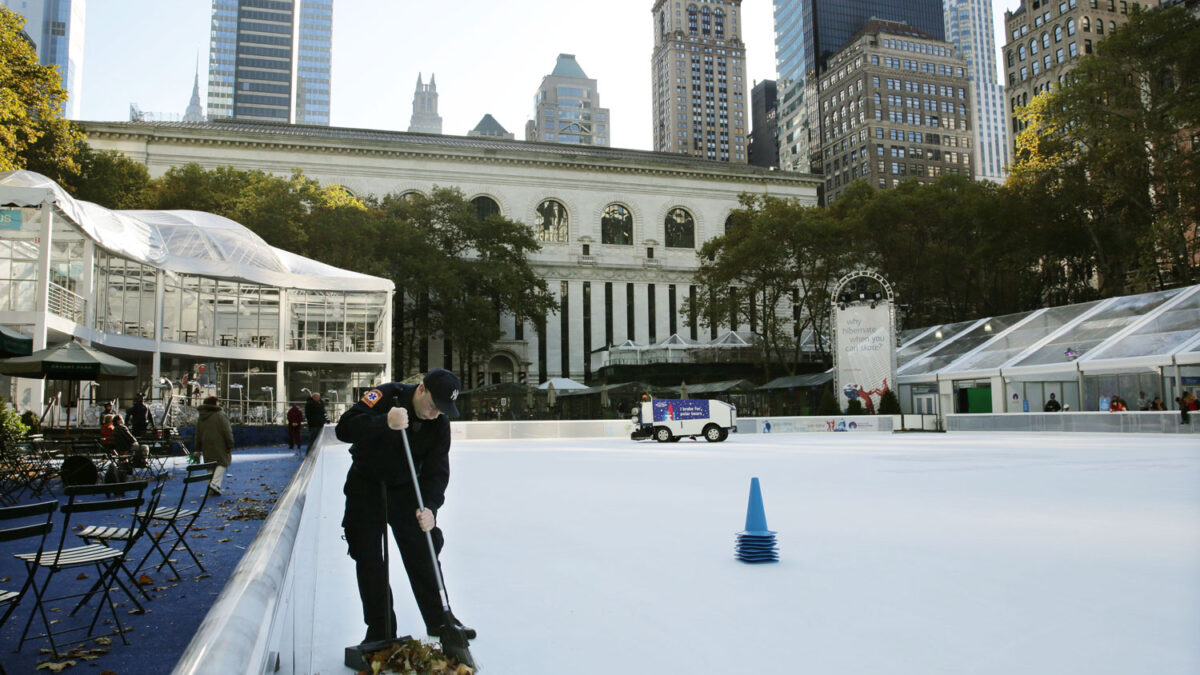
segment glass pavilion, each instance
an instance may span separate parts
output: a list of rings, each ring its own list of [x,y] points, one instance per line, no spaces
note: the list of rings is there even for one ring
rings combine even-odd
[[[33,350],[76,338],[140,366],[136,381],[86,384],[82,395],[91,405],[118,397],[124,406],[138,391],[160,401],[171,390],[188,403],[212,394],[226,401],[235,420],[262,421],[278,419],[290,401],[301,401],[310,392],[322,392],[331,402],[330,418],[367,387],[390,379],[391,281],[339,269],[274,248],[239,223],[212,214],[190,211],[115,211],[74,199],[50,179],[28,171],[0,172],[0,324],[33,336]],[[20,410],[43,411],[45,402],[74,389],[61,383],[16,378],[0,388]],[[57,401],[58,405],[75,405],[75,401]]]

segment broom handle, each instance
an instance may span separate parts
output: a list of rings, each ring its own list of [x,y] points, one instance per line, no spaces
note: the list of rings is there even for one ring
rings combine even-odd
[[[440,597],[444,611],[449,611],[449,604],[435,549],[430,531],[425,531],[424,533],[428,546],[434,571],[436,576]],[[418,480],[418,476],[409,443],[406,429],[401,431],[406,456],[418,505],[421,510],[425,509]],[[393,402],[398,406],[398,401]]]

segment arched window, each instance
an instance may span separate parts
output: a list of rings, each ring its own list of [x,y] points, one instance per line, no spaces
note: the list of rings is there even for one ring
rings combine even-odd
[[[687,10],[688,18],[688,29],[690,34],[696,34],[698,30],[698,11],[694,5],[690,5]]]
[[[1006,55],[1007,59],[1007,64],[1010,68],[1013,64],[1013,55],[1012,51],[1008,51]]]
[[[1050,42],[1049,34],[1044,32],[1043,32],[1041,36],[1042,48],[1049,48]]]
[[[1075,20],[1072,18],[1067,21],[1067,35],[1071,36],[1075,35],[1076,31],[1076,27]]]
[[[614,245],[633,245],[633,218],[629,209],[621,204],[609,204],[603,211],[601,221],[602,243]]]
[[[881,104],[881,96],[879,92],[874,92],[874,102],[877,106]]]
[[[724,13],[720,8],[714,11],[714,21],[715,37],[718,39],[724,39]]]
[[[569,217],[565,206],[559,201],[552,199],[547,199],[537,206],[537,223],[535,227],[536,238],[540,241],[563,243],[567,241],[569,226]]]
[[[417,199],[425,197],[425,196],[422,192],[414,190],[404,192],[399,196],[402,201],[410,203],[416,201]]]
[[[734,228],[737,224],[737,221],[732,213],[726,218],[724,228],[725,226],[725,234],[728,235],[733,227]],[[881,151],[883,146],[877,146]]]
[[[1095,22],[1095,32],[1098,34],[1104,34],[1104,23],[1103,19],[1097,19]]]
[[[1018,46],[1018,55],[1019,61],[1024,61],[1026,58],[1026,49],[1023,44]]]
[[[675,207],[668,212],[665,218],[665,247],[670,248],[695,248],[695,228],[693,215],[685,209],[680,207]]]
[[[1054,37],[1056,43],[1062,40],[1063,34],[1062,27],[1057,25],[1054,28]]]
[[[1036,39],[1031,39],[1028,44],[1029,46],[1029,52],[1031,56],[1038,54],[1038,44]]]
[[[701,9],[701,33],[704,35],[711,35],[711,10],[706,6]]]
[[[497,202],[488,196],[482,195],[471,200],[476,209],[476,214],[479,221],[483,222],[489,217],[495,215],[500,215],[500,208]]]
[[[1086,15],[1082,17],[1082,30],[1085,32],[1090,32],[1090,18]]]

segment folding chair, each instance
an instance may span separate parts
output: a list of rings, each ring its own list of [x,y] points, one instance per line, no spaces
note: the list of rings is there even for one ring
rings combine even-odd
[[[122,542],[125,555],[120,564],[121,568],[132,584],[147,601],[153,599],[140,585],[136,575],[139,569],[130,570],[126,564],[131,550],[147,532],[151,521],[149,514],[157,510],[164,489],[168,474],[162,472],[156,476],[154,485],[146,502],[146,510],[138,512],[131,527],[92,525],[85,527],[76,534],[88,544],[95,542],[108,546],[113,542]],[[98,581],[76,607],[77,611],[99,588]],[[152,549],[158,547],[158,542],[151,537]]]
[[[163,565],[169,565],[177,578],[181,576],[169,556],[181,543],[202,573],[207,571],[186,540],[186,535],[205,508],[209,492],[208,487],[215,472],[216,462],[210,462],[187,466],[179,501],[175,507],[159,507],[152,510],[148,509],[138,516],[148,514],[151,520],[165,522],[168,526],[159,534],[164,537],[170,530],[176,537],[176,541],[165,549],[160,547],[161,541],[156,541],[152,534],[150,539],[155,542],[135,568],[141,570],[153,551],[157,550],[164,559],[154,568],[159,572]],[[184,508],[189,492],[189,487],[194,484],[199,484],[202,494],[199,506],[194,509]]]
[[[35,523],[0,529],[0,543],[38,537],[40,538],[36,555],[40,555],[44,549],[46,536],[53,529],[53,514],[58,508],[58,501],[48,501],[41,503],[19,506],[0,508],[0,523],[44,515],[45,519]],[[1,628],[17,606],[34,579],[33,568],[28,568],[25,582],[19,591],[0,589],[0,607],[4,608],[0,618]]]
[[[87,631],[84,638],[68,641],[62,644],[73,644],[91,639],[102,610],[107,606],[122,642],[129,645],[111,596],[111,586],[113,582],[120,586],[138,609],[142,608],[136,597],[124,584],[118,575],[126,551],[101,544],[66,547],[67,534],[71,529],[71,516],[76,513],[118,512],[125,510],[135,517],[138,508],[144,503],[143,494],[147,484],[141,480],[122,484],[69,486],[64,489],[69,501],[60,508],[64,516],[62,529],[56,549],[15,555],[24,562],[30,575],[35,575],[38,569],[46,569],[48,574],[40,586],[35,582],[30,585],[36,597],[35,609],[27,620],[18,645],[18,651],[29,636],[29,631],[35,616],[41,616],[46,632],[34,638],[47,637],[54,655],[60,653],[54,636],[79,631]],[[52,581],[60,571],[90,566],[96,569],[101,598],[89,625],[53,630],[53,623],[47,614],[46,604],[53,601],[96,595],[92,591],[48,598],[47,591]],[[114,499],[101,499],[105,492],[122,495]]]

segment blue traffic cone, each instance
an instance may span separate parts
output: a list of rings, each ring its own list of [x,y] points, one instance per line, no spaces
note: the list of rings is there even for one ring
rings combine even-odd
[[[778,562],[778,551],[775,538],[776,531],[768,531],[759,478],[752,478],[744,531],[736,534],[735,557],[742,562],[755,563]]]

